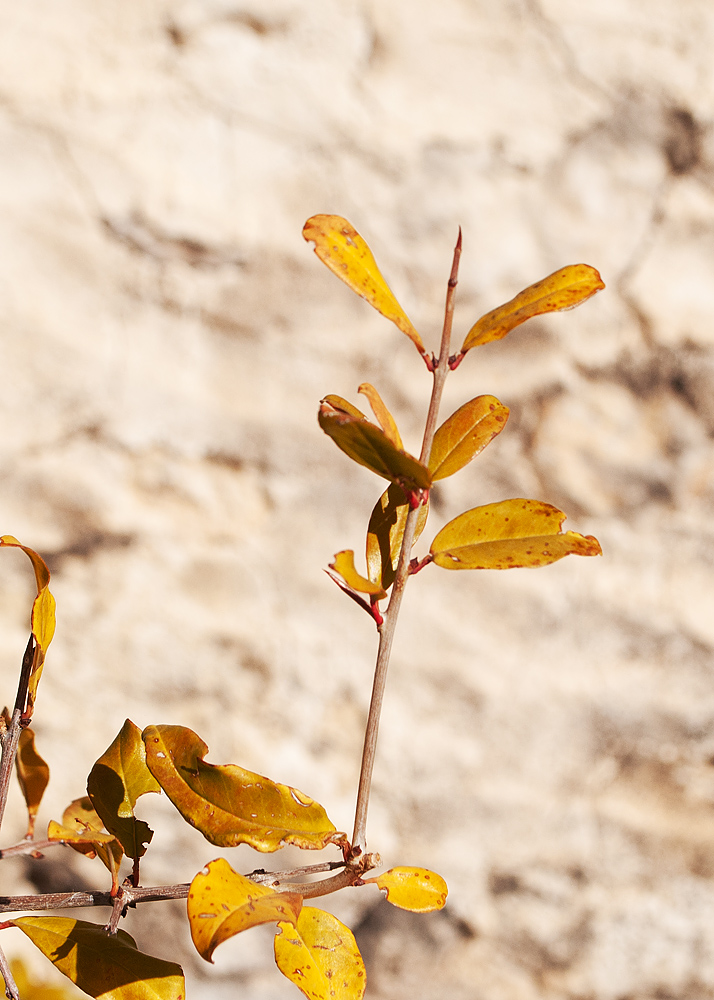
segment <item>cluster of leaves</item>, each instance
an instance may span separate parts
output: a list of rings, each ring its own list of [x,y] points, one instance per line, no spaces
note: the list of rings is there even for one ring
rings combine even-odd
[[[330,394],[322,400],[318,418],[321,427],[347,456],[391,483],[373,508],[366,535],[366,578],[356,571],[352,549],[337,553],[331,566],[337,582],[381,623],[378,605],[394,582],[408,511],[419,507],[413,542],[423,533],[428,514],[428,493],[432,483],[460,471],[504,429],[510,409],[492,395],[480,395],[463,404],[435,432],[425,454],[418,459],[405,450],[395,421],[374,386],[364,382],[357,390],[367,397],[377,423],[372,423],[362,411],[341,397]],[[566,514],[542,501],[517,498],[475,507],[452,520],[435,536],[425,559],[411,567],[412,574],[431,562],[445,569],[497,569],[544,566],[569,554],[596,555],[602,551],[595,537],[560,531]],[[315,252],[342,280],[408,335],[432,372],[439,360],[428,356],[421,338],[383,278],[366,243],[346,220],[336,216],[315,216],[304,227],[304,238],[315,242]],[[480,318],[468,332],[459,353],[449,358],[449,369],[456,369],[470,349],[504,338],[508,332],[536,315],[575,307],[605,286],[596,270],[586,264],[567,266],[521,292],[515,298]]]
[[[89,996],[118,1000],[147,997],[176,1000],[185,996],[181,967],[139,952],[131,936],[117,929],[120,917],[149,891],[140,887],[140,864],[154,833],[134,812],[137,801],[143,794],[164,792],[186,822],[221,849],[246,844],[263,854],[291,844],[305,850],[338,849],[342,859],[284,872],[237,873],[223,857],[209,862],[186,887],[159,887],[151,898],[186,897],[191,936],[198,953],[209,962],[220,943],[251,927],[271,922],[276,926],[275,959],[279,969],[311,1000],[335,997],[362,1000],[366,981],[364,965],[351,931],[332,915],[303,901],[348,886],[376,883],[391,904],[417,913],[444,907],[448,889],[442,877],[422,868],[398,867],[369,878],[366,873],[380,865],[379,856],[366,853],[365,824],[380,699],[371,705],[352,841],[335,827],[322,806],[303,793],[237,766],[207,763],[208,747],[197,734],[181,726],[151,725],[141,730],[128,719],[114,741],[90,769],[85,794],[69,804],[60,822],[49,822],[46,841],[35,840],[36,815],[49,778],[49,768],[38,752],[30,723],[46,652],[54,631],[54,600],[49,590],[49,573],[42,557],[10,536],[1,537],[0,546],[20,547],[32,561],[38,586],[31,617],[31,633],[14,711],[5,710],[0,775],[0,822],[13,760],[27,807],[29,849],[63,845],[101,862],[110,873],[112,917],[106,926],[61,916],[19,916],[0,925],[20,929],[53,964]],[[431,563],[450,570],[544,566],[569,554],[594,555],[601,551],[597,539],[561,529],[565,514],[545,502],[520,498],[474,507],[455,518],[436,534],[423,560],[410,559],[412,545],[426,527],[431,484],[461,470],[503,430],[509,409],[491,394],[471,398],[436,429],[442,382],[472,348],[499,339],[532,316],[577,305],[604,286],[596,271],[584,264],[564,268],[482,317],[468,332],[459,353],[449,357],[448,350],[458,255],[455,259],[440,357],[428,355],[420,336],[386,284],[366,243],[345,219],[334,216],[314,216],[303,229],[321,260],[410,338],[435,380],[420,458],[405,450],[396,422],[372,384],[358,387],[370,404],[376,423],[344,398],[330,394],[319,404],[319,425],[346,455],[390,483],[375,505],[367,527],[365,576],[356,569],[353,550],[338,551],[329,569],[333,580],[375,620],[380,636],[377,672],[386,670],[400,594],[407,577]],[[19,996],[12,974],[0,951],[8,998]],[[334,874],[318,881],[305,881],[304,876],[328,871]],[[123,859],[131,861],[131,874],[121,882]]]

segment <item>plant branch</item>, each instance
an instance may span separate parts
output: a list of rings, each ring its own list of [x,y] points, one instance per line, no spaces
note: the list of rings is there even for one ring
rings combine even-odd
[[[2,756],[0,764],[0,827],[3,820],[12,772],[23,727],[23,715],[27,698],[28,685],[34,657],[34,637],[31,632],[23,657],[15,704],[11,720],[2,740]]]
[[[20,1000],[19,991],[11,971],[6,956],[0,947],[0,972],[5,982],[5,994],[8,1000]]]
[[[64,845],[66,842],[62,840],[45,840],[41,841],[31,840],[26,840],[4,849],[0,849],[0,860],[13,856],[38,853],[46,850],[52,847]]]
[[[379,628],[379,644],[363,750],[352,842],[352,856],[357,857],[366,851],[366,824],[380,718],[392,645],[404,590],[409,575],[411,550],[417,525],[418,511],[418,506],[408,512],[394,581],[383,623]],[[447,291],[439,358],[433,366],[433,385],[422,445],[420,460],[424,465],[428,463],[436,427],[441,399],[446,378],[449,372],[448,364],[455,295],[462,244],[462,235],[459,229]]]

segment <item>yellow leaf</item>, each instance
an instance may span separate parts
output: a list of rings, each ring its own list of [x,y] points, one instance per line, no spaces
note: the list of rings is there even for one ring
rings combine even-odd
[[[573,532],[559,533],[566,515],[555,507],[540,501],[521,499],[512,499],[475,508],[460,515],[445,526],[434,539],[430,551],[436,564],[446,569],[500,569],[543,566],[558,560],[569,554],[589,556],[602,554],[598,539]]]
[[[525,289],[511,300],[481,317],[468,333],[461,350],[463,354],[472,348],[502,338],[513,329],[534,316],[575,307],[588,299],[605,286],[597,270],[587,264],[578,264],[565,267]]]
[[[229,938],[251,927],[270,922],[286,922],[295,925],[302,906],[302,897],[295,893],[282,893],[256,883],[234,871],[225,859],[221,858],[211,862],[193,879],[189,891],[187,909],[193,943],[200,955],[206,960],[212,962],[212,955],[216,947]]]
[[[408,502],[401,488],[393,483],[382,495],[373,509],[368,526],[366,545],[366,555],[369,579],[386,589],[390,587],[394,580],[409,508]],[[419,507],[414,542],[417,541],[423,530],[428,516],[429,501]]]
[[[27,838],[32,839],[34,832],[34,827],[38,809],[45,790],[49,781],[50,773],[49,767],[37,751],[35,745],[35,733],[29,727],[21,731],[16,759],[16,771],[28,812],[28,827]]]
[[[315,243],[315,253],[339,278],[409,337],[424,357],[425,351],[421,337],[394,296],[380,272],[370,249],[365,241],[346,219],[332,215],[316,215],[307,220],[303,229],[304,239]]]
[[[345,582],[351,589],[360,593],[366,593],[380,600],[386,597],[386,592],[379,583],[374,583],[360,575],[354,567],[354,550],[344,550],[335,554],[334,561],[329,567],[341,576]]]
[[[429,469],[434,481],[450,476],[466,465],[487,446],[490,442],[504,428],[510,410],[491,395],[483,395],[475,398],[465,404],[452,414],[436,431],[429,461]]]
[[[39,917],[21,917],[12,921],[52,963],[61,972],[87,994],[99,1000],[185,1000],[185,985],[182,971],[179,965],[161,960],[138,951],[135,942],[126,932],[120,930],[112,937],[99,925],[66,917],[43,916]]]
[[[126,856],[136,859],[144,855],[146,848],[154,833],[146,823],[135,818],[133,810],[138,797],[149,792],[160,793],[161,787],[146,766],[146,752],[139,728],[127,719],[120,732],[105,753],[95,763],[88,777],[87,788],[92,804],[107,830],[119,840]]]
[[[37,587],[37,596],[34,600],[31,615],[31,628],[36,644],[29,682],[26,714],[30,718],[33,712],[37,689],[41,676],[46,653],[55,631],[55,600],[49,589],[50,573],[44,561],[34,550],[21,544],[13,535],[0,536],[0,546],[15,547],[22,549],[31,560],[35,574]]]
[[[368,383],[363,383],[358,387],[358,391],[368,397],[370,405],[379,424],[387,437],[397,449],[403,450],[402,441],[395,420],[381,398],[375,387]]]
[[[365,992],[366,976],[364,964],[352,932],[333,915],[317,908],[304,906],[295,927],[288,923],[279,923],[274,945],[276,963],[281,972],[297,986],[311,1000],[327,1000],[332,997],[341,1000],[361,1000]]]
[[[380,889],[386,890],[387,899],[391,904],[403,909],[418,913],[429,912],[442,909],[446,901],[448,890],[446,883],[438,874],[422,868],[408,867],[396,867],[374,878],[364,879],[364,883],[376,883]]]
[[[323,400],[318,413],[318,421],[324,432],[331,437],[340,449],[357,463],[363,465],[383,478],[400,484],[405,491],[416,491],[430,488],[431,477],[426,467],[406,452],[395,447],[381,428],[362,418],[353,415],[335,407]]]
[[[23,962],[19,959],[12,959],[10,963],[10,969],[22,1000],[76,1000],[82,995],[69,984],[61,986],[35,979],[30,973]]]
[[[170,799],[187,822],[196,828],[214,845],[226,848],[245,842],[260,852],[272,852],[290,843],[304,849],[321,849],[331,843],[344,844],[345,835],[336,831],[322,806],[296,789],[273,781],[235,765],[213,765],[202,760],[209,748],[194,732],[183,726],[148,726],[141,735],[146,745],[148,767]]]

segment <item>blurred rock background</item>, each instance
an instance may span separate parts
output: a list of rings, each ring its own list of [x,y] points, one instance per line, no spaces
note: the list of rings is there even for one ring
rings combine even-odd
[[[84,791],[85,775],[125,721],[190,725],[209,743],[212,762],[235,762],[301,788],[322,802],[339,828],[350,830],[374,650],[374,629],[320,571],[339,548],[362,549],[365,525],[381,483],[343,457],[316,427],[316,402],[329,391],[354,399],[360,381],[374,382],[398,418],[408,447],[416,450],[431,381],[410,342],[327,272],[300,237],[304,219],[318,211],[345,215],[359,229],[430,348],[436,348],[456,226],[465,232],[454,341],[485,311],[562,265],[583,260],[600,269],[608,290],[575,312],[537,321],[470,355],[448,385],[444,414],[474,395],[491,391],[512,408],[508,427],[475,464],[434,491],[433,529],[467,507],[511,496],[535,496],[564,508],[572,528],[599,537],[605,557],[501,574],[424,572],[409,585],[387,693],[370,816],[370,844],[389,864],[424,864],[444,874],[452,892],[445,912],[420,918],[393,909],[369,888],[325,901],[357,931],[373,998],[657,1000],[714,997],[714,332],[714,10],[706,0],[613,0],[595,5],[553,0],[186,0],[5,3],[0,3],[0,310],[2,321],[0,528],[43,552],[53,572],[59,622],[39,696],[35,729],[53,772],[39,827]],[[192,952],[180,904],[143,906],[125,924],[143,949],[184,962],[191,997],[270,1000],[298,995],[272,964],[271,930],[259,929],[222,946],[211,969]],[[156,796],[138,808],[157,830],[143,869],[144,883],[186,881],[218,853]],[[4,701],[12,701],[32,593],[30,569],[21,553],[5,552],[0,577],[0,657]],[[56,851],[41,862],[5,861],[5,892],[105,884],[100,865]],[[226,854],[237,869],[290,865],[292,854],[258,858],[243,846]],[[2,842],[24,833],[18,794]],[[49,969],[10,931],[2,945]]]

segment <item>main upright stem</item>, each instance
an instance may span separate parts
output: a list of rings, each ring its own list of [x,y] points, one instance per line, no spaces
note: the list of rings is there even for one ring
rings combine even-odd
[[[410,558],[418,517],[418,507],[408,513],[394,581],[383,623],[379,627],[379,644],[369,711],[365,735],[352,841],[352,851],[354,858],[366,852],[366,823],[381,711],[392,645],[403,594],[408,579]],[[445,381],[449,371],[448,365],[455,296],[462,245],[462,235],[459,229],[447,291],[439,358],[434,364],[432,390],[420,457],[421,463],[428,465]]]

